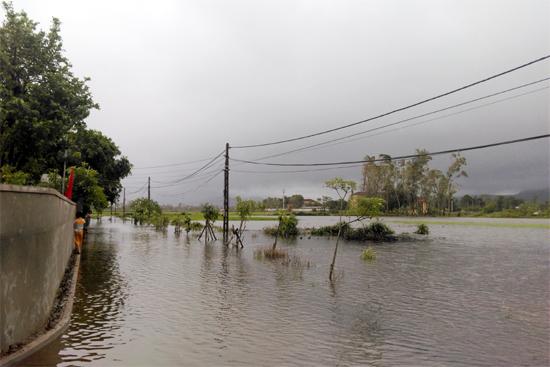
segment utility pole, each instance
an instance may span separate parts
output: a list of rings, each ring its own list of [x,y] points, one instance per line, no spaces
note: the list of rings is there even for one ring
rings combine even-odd
[[[123,211],[122,217],[124,223],[125,221],[125,201],[126,203],[125,196],[125,186],[123,189],[123,202],[122,206],[123,204],[122,213]]]
[[[284,212],[285,209],[285,189],[282,190],[283,195],[282,208]]]
[[[148,200],[150,200],[150,187],[151,179],[149,175],[148,180]]]
[[[228,241],[229,235],[228,237],[229,227],[229,143],[226,143],[225,152],[225,157],[224,180],[224,204],[223,227],[223,241],[224,245],[228,246]]]
[[[64,159],[63,174],[61,186],[61,194],[64,195],[65,187],[66,166],[67,162],[68,153],[67,149],[65,149],[64,154]]]

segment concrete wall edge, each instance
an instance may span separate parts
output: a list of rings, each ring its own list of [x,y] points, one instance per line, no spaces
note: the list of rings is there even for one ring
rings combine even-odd
[[[17,192],[34,194],[51,195],[55,196],[76,207],[76,203],[66,197],[56,190],[51,188],[35,186],[28,186],[5,184],[0,184],[0,192]]]
[[[51,329],[44,333],[39,335],[33,340],[29,342],[20,349],[12,353],[0,358],[0,367],[9,367],[14,366],[31,355],[35,353],[47,345],[62,334],[69,327],[76,289],[80,262],[80,255],[75,255],[76,257],[73,269],[73,273],[71,279],[71,287],[62,315],[56,325]]]

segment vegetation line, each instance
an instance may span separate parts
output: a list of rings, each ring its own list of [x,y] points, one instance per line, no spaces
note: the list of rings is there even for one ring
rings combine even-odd
[[[492,222],[476,222],[470,221],[466,222],[460,221],[433,221],[420,219],[418,220],[385,220],[388,222],[402,224],[412,224],[417,225],[421,224],[442,225],[474,226],[483,227],[491,227],[514,228],[529,228],[550,229],[550,223],[514,223]]]

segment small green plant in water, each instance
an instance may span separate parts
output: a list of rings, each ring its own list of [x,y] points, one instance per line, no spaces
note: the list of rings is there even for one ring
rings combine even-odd
[[[367,261],[372,261],[376,259],[376,253],[372,247],[367,247],[369,248],[364,249],[361,254],[361,259]]]
[[[155,227],[156,230],[166,230],[170,222],[169,218],[167,216],[160,214],[158,214],[153,216],[151,220],[151,224]]]
[[[417,230],[414,232],[417,234],[424,235],[428,235],[429,233],[429,229],[427,225],[423,223],[422,223],[417,226]]]

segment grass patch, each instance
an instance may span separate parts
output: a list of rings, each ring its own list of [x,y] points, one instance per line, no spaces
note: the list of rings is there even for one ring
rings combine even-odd
[[[254,257],[261,260],[265,259],[272,260],[280,259],[284,259],[288,258],[288,253],[286,250],[275,248],[274,250],[271,245],[268,247],[262,248],[254,250]]]
[[[422,224],[418,224],[417,229],[414,233],[422,235],[427,235],[429,234],[429,230],[428,226],[424,223],[420,223]]]
[[[480,222],[438,221],[432,221],[398,220],[388,220],[389,222],[401,224],[410,224],[417,225],[421,224],[440,225],[451,225],[464,226],[487,227],[516,228],[531,228],[546,229],[550,229],[550,223],[510,223],[488,222]]]
[[[286,266],[295,268],[304,269],[306,268],[309,269],[311,265],[309,260],[304,260],[299,257],[295,255],[293,256],[289,256],[283,259],[282,264]]]
[[[376,253],[372,247],[367,247],[369,248],[364,249],[361,254],[361,259],[367,261],[372,261],[376,259]]]

